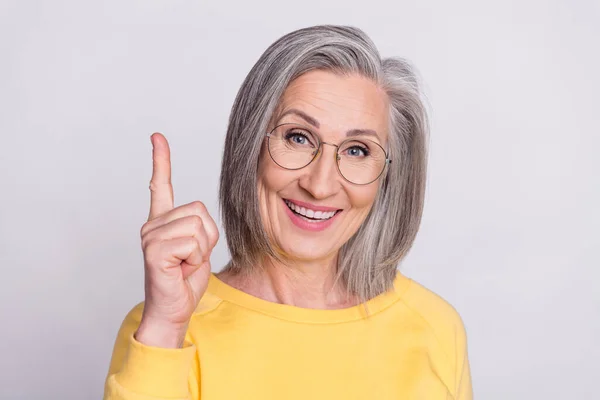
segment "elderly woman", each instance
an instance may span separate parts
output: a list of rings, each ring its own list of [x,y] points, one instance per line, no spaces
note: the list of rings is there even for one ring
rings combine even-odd
[[[336,26],[318,26],[291,32],[271,45],[259,59],[243,83],[232,108],[224,150],[220,187],[220,205],[231,261],[217,275],[211,272],[210,254],[219,237],[216,224],[200,201],[174,208],[168,141],[161,134],[152,135],[153,163],[150,215],[140,232],[145,264],[145,301],[129,312],[119,331],[105,387],[105,399],[471,399],[472,393],[465,331],[459,314],[443,299],[397,271],[397,266],[411,247],[421,219],[425,186],[427,119],[415,75],[405,60],[381,59],[373,43],[360,29]]]

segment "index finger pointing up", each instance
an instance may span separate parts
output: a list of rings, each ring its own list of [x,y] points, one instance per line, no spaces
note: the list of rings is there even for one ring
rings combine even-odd
[[[171,182],[171,172],[170,151],[168,143],[165,137],[160,133],[155,133],[151,136],[151,140],[153,147],[153,171],[150,184],[151,198],[150,212],[148,220],[154,219],[173,209],[174,205],[173,189]]]

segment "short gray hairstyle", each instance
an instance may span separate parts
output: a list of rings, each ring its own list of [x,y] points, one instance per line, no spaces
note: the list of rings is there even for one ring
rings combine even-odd
[[[419,227],[423,209],[426,173],[428,130],[427,114],[416,72],[408,62],[399,58],[381,58],[374,44],[362,30],[346,26],[322,25],[300,29],[285,35],[268,47],[253,67],[240,88],[231,111],[223,155],[219,195],[221,215],[232,260],[225,269],[235,273],[248,272],[248,268],[255,268],[263,255],[279,258],[270,243],[261,221],[257,189],[257,169],[265,136],[274,113],[286,88],[292,80],[311,70],[326,70],[341,74],[358,74],[372,80],[383,88],[389,97],[390,111],[388,153],[393,161],[379,180],[379,189],[372,209],[359,229],[340,250],[336,277],[342,282],[349,293],[365,301],[392,288],[398,264],[411,248]]]

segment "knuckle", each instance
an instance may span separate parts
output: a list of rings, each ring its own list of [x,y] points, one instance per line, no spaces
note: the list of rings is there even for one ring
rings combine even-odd
[[[143,224],[140,230],[140,237],[142,237],[142,238],[151,230],[149,222],[147,222]]]
[[[193,210],[198,214],[202,214],[207,212],[207,209],[205,205],[200,201],[193,201],[192,204]]]
[[[152,180],[151,180],[149,184],[149,190],[154,193],[155,192],[158,190],[159,185],[156,181]]]
[[[212,232],[210,239],[209,237],[211,247],[214,247],[217,243],[219,239],[220,235],[218,231],[218,230],[213,233]]]
[[[153,194],[164,190],[170,190],[171,188],[171,183],[170,179],[165,182],[158,182],[154,180],[151,180],[149,184],[149,188],[150,190]]]
[[[195,237],[186,237],[181,239],[181,246],[185,247],[188,251],[195,252],[200,248],[199,244]]]
[[[190,223],[194,228],[196,230],[201,230],[204,224],[202,219],[200,216],[196,215],[193,215],[189,216]]]
[[[198,240],[194,237],[190,237],[192,238],[188,238],[191,240],[193,247],[195,250],[200,251],[202,247],[201,246],[199,240]]]

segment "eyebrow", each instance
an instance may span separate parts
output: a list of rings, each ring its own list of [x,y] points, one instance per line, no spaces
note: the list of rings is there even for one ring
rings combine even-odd
[[[320,124],[316,119],[310,116],[304,112],[300,110],[292,108],[282,113],[279,118],[280,119],[287,115],[293,114],[301,118],[314,127],[319,128]],[[351,129],[346,132],[346,136],[349,137],[366,135],[375,137],[381,141],[381,139],[375,130],[369,129]]]
[[[280,115],[279,119],[281,119],[285,116],[291,114],[297,115],[298,116],[303,119],[308,123],[317,128],[321,127],[320,126],[319,122],[315,119],[302,111],[301,111],[297,109],[289,109]]]
[[[352,129],[346,132],[347,137],[357,136],[361,136],[365,135],[369,136],[373,136],[380,140],[379,136],[376,132],[376,131],[369,129]]]

